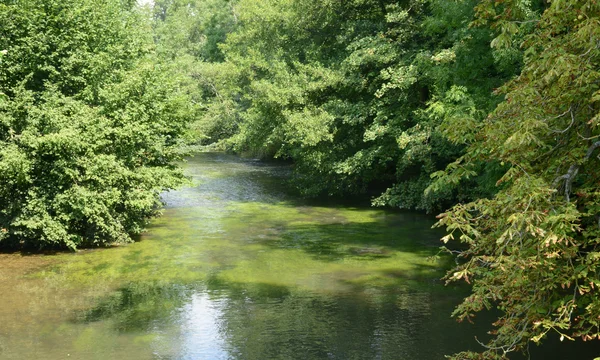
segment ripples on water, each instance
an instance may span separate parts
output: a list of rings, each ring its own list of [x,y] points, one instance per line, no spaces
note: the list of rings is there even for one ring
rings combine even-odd
[[[365,208],[318,206],[287,195],[283,185],[290,168],[219,154],[199,154],[185,165],[194,186],[164,194],[166,205],[164,216],[152,222],[148,232],[135,244],[117,248],[47,256],[0,255],[2,289],[0,295],[0,359],[246,359],[250,360],[275,359],[443,359],[443,355],[470,348],[479,349],[474,337],[485,338],[485,327],[456,323],[448,316],[467,290],[455,287],[445,288],[439,281],[448,259],[433,261],[429,258],[437,253],[439,232],[431,230],[432,219],[418,214],[390,212]],[[573,354],[573,347],[551,345],[533,352],[532,359],[592,359],[594,352]]]

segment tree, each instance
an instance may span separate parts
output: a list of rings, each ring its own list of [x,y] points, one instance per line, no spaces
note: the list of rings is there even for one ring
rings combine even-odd
[[[158,56],[162,61],[173,65],[182,79],[180,85],[189,95],[192,102],[196,105],[192,123],[186,136],[192,143],[207,144],[232,136],[237,129],[237,120],[231,110],[232,102],[225,98],[219,88],[231,74],[227,65],[223,66],[224,55],[220,47],[226,37],[236,26],[236,1],[230,0],[166,0],[164,1],[155,1],[153,10],[154,18],[153,24]]]
[[[443,172],[434,174],[439,178],[429,189],[434,191],[473,175],[479,162],[499,163],[504,167],[503,176],[498,182],[499,191],[495,196],[457,205],[442,215],[439,224],[450,231],[445,241],[457,238],[468,246],[459,256],[464,261],[447,275],[448,281],[465,280],[473,284],[473,292],[454,312],[459,319],[469,319],[484,308],[497,307],[502,313],[495,325],[494,337],[483,354],[463,353],[456,355],[456,359],[505,358],[510,351],[525,350],[529,341],[539,342],[550,332],[558,333],[561,340],[579,338],[585,340],[600,339],[600,301],[595,290],[600,284],[600,240],[599,155],[600,48],[597,41],[600,36],[600,6],[594,2],[564,1],[550,3],[540,17],[522,1],[491,2],[486,0],[478,3],[479,24],[489,24],[499,32],[493,44],[498,47],[509,46],[519,34],[526,33],[522,46],[525,52],[524,67],[520,75],[500,88],[497,93],[505,94],[505,99],[479,128],[466,153]]]
[[[186,128],[190,109],[186,94],[178,90],[178,78],[169,66],[156,60],[148,16],[133,5],[117,0],[96,1],[86,0],[18,0],[0,3],[0,48],[7,50],[0,64],[0,92],[5,94],[0,109],[0,248],[75,248],[79,246],[97,246],[131,241],[131,235],[140,232],[148,218],[157,214],[160,207],[159,192],[182,183],[183,177],[172,162],[180,157],[177,150],[179,138]]]
[[[208,107],[204,121],[236,131],[224,144],[235,151],[294,160],[296,170],[293,183],[307,196],[365,194],[376,194],[373,204],[430,211],[441,209],[459,199],[471,199],[493,193],[496,169],[490,165],[490,174],[474,180],[467,191],[455,186],[433,197],[423,195],[423,190],[432,182],[428,174],[441,169],[463,154],[465,139],[474,134],[458,130],[464,128],[473,129],[501,99],[489,94],[519,70],[521,52],[517,49],[495,51],[489,48],[493,32],[484,28],[469,28],[475,2],[467,1],[449,4],[445,1],[410,1],[406,2],[361,0],[346,2],[328,1],[316,3],[309,1],[241,1],[235,6],[237,23],[221,48],[227,60],[207,76],[218,95]],[[213,135],[207,141],[223,140]]]

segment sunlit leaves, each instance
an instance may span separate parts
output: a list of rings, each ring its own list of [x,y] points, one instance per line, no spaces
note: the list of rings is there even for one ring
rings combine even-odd
[[[431,182],[429,175],[460,156],[462,147],[474,140],[474,135],[485,115],[499,100],[489,93],[515,71],[509,56],[503,65],[508,69],[505,73],[496,66],[489,31],[468,28],[472,19],[474,2],[414,1],[405,4],[367,0],[358,0],[350,3],[272,0],[268,1],[240,1],[235,6],[238,22],[221,47],[225,55],[227,77],[213,74],[214,101],[208,107],[202,128],[211,129],[211,123],[238,132],[223,143],[237,151],[288,158],[295,162],[297,171],[294,183],[306,195],[347,194],[364,191],[370,187],[389,188],[373,202],[380,205],[428,210],[441,209],[455,197],[467,197],[484,192],[489,195],[495,175],[474,180],[476,190],[449,189],[444,196],[423,195],[423,191]],[[222,141],[209,134],[202,142]]]
[[[160,206],[159,192],[176,186],[184,180],[172,163],[179,155],[175,148],[186,126],[190,111],[188,95],[178,89],[179,80],[170,67],[160,64],[154,56],[150,25],[145,14],[135,7],[126,6],[119,1],[94,2],[82,0],[64,2],[25,0],[0,5],[0,14],[3,24],[0,48],[7,49],[0,65],[0,91],[6,94],[0,117],[0,204],[1,247],[20,248],[76,248],[80,246],[98,246],[131,241],[131,235],[141,232],[146,220],[157,213]]]
[[[526,2],[510,1],[498,3],[483,1],[477,7],[481,24],[489,21],[500,32],[493,45],[499,48],[521,37],[525,51],[524,69],[518,77],[501,88],[506,97],[480,128],[464,157],[448,167],[446,172],[438,174],[432,190],[440,189],[444,183],[456,183],[465,177],[462,168],[469,167],[475,169],[480,161],[496,161],[508,168],[498,182],[499,192],[492,198],[455,206],[442,217],[439,224],[446,226],[456,239],[460,235],[469,248],[460,254],[466,262],[448,275],[448,280],[457,280],[455,273],[465,271],[471,275],[473,294],[460,305],[455,315],[464,320],[481,309],[482,298],[502,310],[503,314],[495,324],[497,329],[483,356],[487,358],[501,358],[511,351],[525,350],[529,341],[538,342],[543,340],[549,332],[557,332],[561,340],[581,339],[590,340],[598,338],[599,299],[593,294],[600,264],[596,255],[600,233],[598,211],[596,139],[598,130],[592,125],[599,108],[594,96],[597,86],[600,55],[590,41],[599,28],[600,9],[591,3],[564,1],[551,3],[538,21]],[[474,354],[462,353],[457,358],[471,358]],[[528,27],[531,22],[537,24],[535,29]]]

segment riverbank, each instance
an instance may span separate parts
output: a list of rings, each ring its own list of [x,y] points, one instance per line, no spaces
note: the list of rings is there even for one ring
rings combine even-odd
[[[473,336],[484,337],[486,329],[466,323],[458,325],[449,315],[467,289],[444,286],[439,279],[447,267],[443,260],[434,261],[441,233],[430,226],[435,220],[422,214],[392,212],[379,209],[313,204],[285,193],[286,168],[222,154],[203,153],[188,161],[185,172],[192,178],[193,186],[166,194],[164,216],[154,220],[138,242],[121,247],[44,255],[0,254],[0,359],[104,359],[108,358],[167,359],[442,359],[443,355],[479,346]],[[563,353],[552,350],[537,359],[564,359]]]

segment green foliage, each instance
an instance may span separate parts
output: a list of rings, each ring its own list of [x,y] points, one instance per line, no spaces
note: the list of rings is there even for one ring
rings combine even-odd
[[[597,162],[600,89],[598,4],[586,1],[533,2],[520,0],[444,1],[440,0],[376,1],[241,0],[233,5],[236,25],[220,47],[225,61],[206,68],[202,81],[213,89],[203,120],[203,129],[211,129],[212,123],[227,130],[203,138],[204,143],[219,141],[233,151],[290,159],[296,164],[293,182],[307,196],[329,195],[378,194],[372,204],[434,211],[455,205],[441,217],[440,225],[447,227],[451,235],[466,243],[467,249],[459,253],[464,262],[448,275],[448,281],[464,279],[473,283],[473,294],[455,311],[460,320],[493,305],[502,311],[494,337],[483,354],[463,353],[456,358],[504,358],[510,351],[525,350],[529,341],[539,342],[551,330],[566,338],[598,339],[600,304],[594,294],[598,276],[599,200]]]
[[[598,136],[600,53],[596,40],[600,34],[600,7],[593,2],[552,2],[537,21],[537,25],[524,39],[525,60],[522,73],[499,90],[506,97],[478,131],[465,156],[442,172],[431,190],[442,188],[449,182],[457,182],[475,172],[480,161],[506,163],[499,193],[492,198],[456,205],[442,216],[439,225],[446,226],[450,233],[445,240],[457,238],[469,246],[460,255],[465,261],[446,277],[450,281],[463,279],[473,283],[473,292],[455,311],[459,319],[469,319],[477,311],[494,306],[504,312],[496,323],[497,328],[483,355],[468,353],[457,354],[456,359],[479,358],[505,358],[509,352],[526,349],[529,341],[539,342],[550,332],[558,332],[561,340],[579,338],[585,340],[600,339],[600,300],[597,295],[600,264],[599,240],[600,236],[599,207]],[[495,46],[506,46],[518,32],[524,12],[520,2],[505,2],[502,6],[503,16],[497,16],[494,2],[485,1],[479,4],[480,19],[494,18],[492,26],[500,29]]]
[[[348,3],[303,1],[241,1],[235,7],[238,24],[221,47],[227,61],[219,69],[227,69],[227,75],[205,73],[219,98],[210,104],[204,121],[237,131],[225,144],[234,151],[291,159],[297,164],[294,182],[306,196],[343,195],[386,190],[383,195],[374,199],[373,204],[432,211],[449,205],[458,198],[473,198],[470,194],[489,194],[489,179],[483,176],[475,180],[470,190],[449,189],[445,196],[424,196],[423,191],[431,182],[428,174],[441,169],[461,155],[465,144],[472,140],[477,126],[499,100],[489,93],[517,70],[519,55],[499,56],[488,47],[492,38],[489,30],[468,27],[473,15],[474,2],[416,1],[404,3],[363,0]],[[218,141],[220,136],[214,133],[206,141]]]
[[[189,113],[188,96],[177,89],[179,81],[169,66],[158,62],[154,55],[150,27],[146,14],[117,0],[100,2],[81,0],[58,1],[18,0],[0,4],[0,48],[6,49],[0,67],[0,92],[5,94],[0,106],[0,248],[75,248],[79,246],[97,246],[131,241],[131,235],[141,231],[147,218],[157,214],[160,204],[158,192],[177,186],[184,179],[172,162],[180,157],[176,151],[180,136],[184,132]]]
[[[174,58],[186,54],[207,62],[219,62],[224,60],[224,56],[218,45],[224,41],[227,33],[231,32],[235,26],[234,1],[230,0],[156,0],[153,9],[155,19],[154,24],[156,41],[162,54]]]
[[[170,64],[180,77],[179,85],[189,96],[193,105],[193,121],[185,136],[190,143],[206,144],[232,136],[237,131],[236,118],[231,109],[233,105],[231,100],[225,98],[217,86],[225,81],[231,74],[229,67],[223,64],[224,55],[219,46],[225,39],[226,35],[236,27],[236,12],[233,0],[162,0],[154,2],[153,13],[154,17],[153,21],[154,33],[158,56],[162,61]]]
[[[460,353],[455,358],[505,358],[510,351],[525,350],[529,341],[540,342],[548,332],[558,332],[562,338],[599,339],[600,302],[597,297],[600,229],[598,180],[600,76],[600,9],[595,2],[569,0],[544,3],[517,0],[499,1],[389,0],[316,1],[302,0],[156,0],[152,15],[136,8],[132,1],[50,0],[13,0],[0,3],[0,204],[0,247],[73,247],[127,242],[160,207],[158,193],[184,181],[173,165],[182,136],[238,152],[288,159],[295,163],[294,183],[306,196],[374,194],[373,205],[435,211],[453,206],[439,218],[449,232],[445,242],[456,237],[467,245],[460,253],[461,264],[446,276],[448,281],[465,280],[473,284],[473,292],[454,313],[462,320],[485,308],[496,307],[503,312],[484,354]]]

